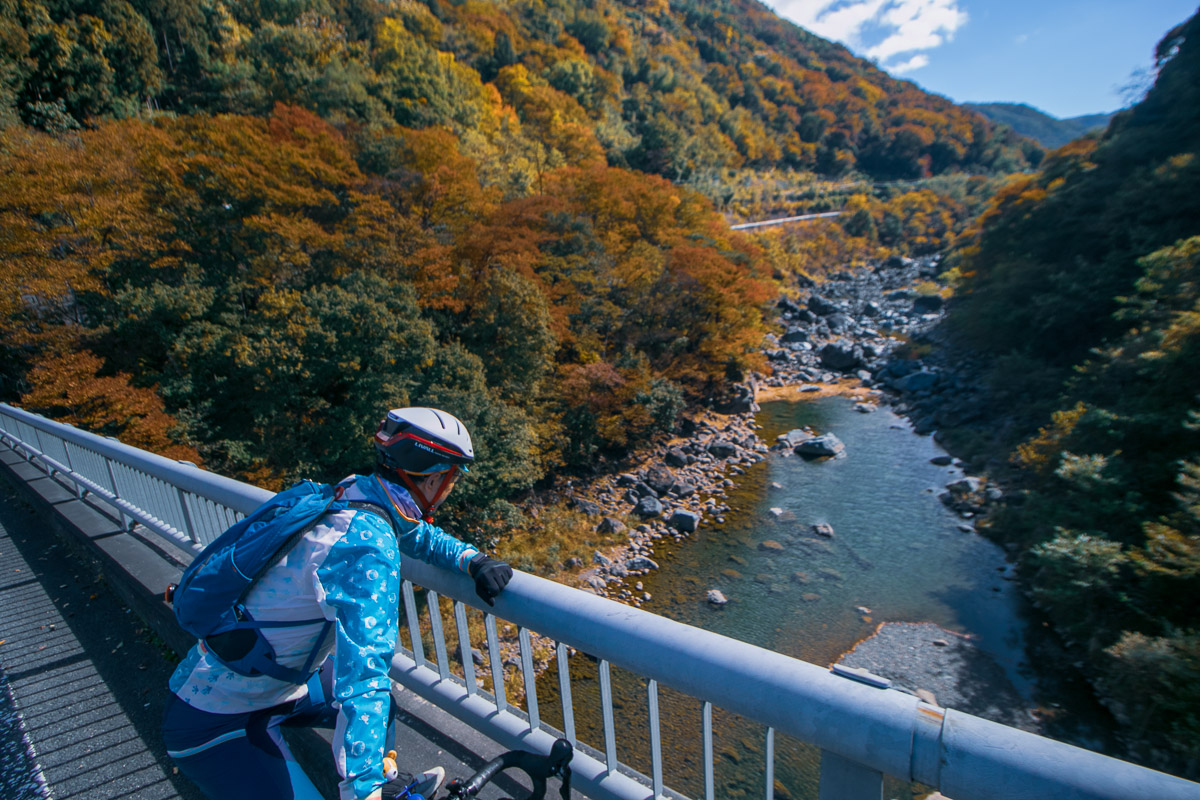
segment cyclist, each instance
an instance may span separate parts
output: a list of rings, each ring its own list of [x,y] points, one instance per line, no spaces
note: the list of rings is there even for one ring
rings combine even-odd
[[[164,741],[178,767],[210,797],[222,800],[292,798],[294,760],[281,735],[281,726],[333,727],[333,755],[341,778],[338,791],[342,800],[376,800],[404,786],[402,781],[387,781],[385,755],[392,745],[389,666],[397,643],[401,556],[408,556],[471,575],[481,598],[490,605],[512,577],[512,569],[432,524],[433,515],[475,458],[466,426],[451,414],[432,408],[401,408],[390,411],[375,435],[376,467],[372,475],[351,475],[337,485],[356,506],[327,513],[253,588],[244,602],[251,619],[309,624],[263,628],[279,664],[306,676],[317,665],[307,682],[291,682],[261,674],[249,676],[228,669],[216,651],[240,646],[214,637],[196,644],[173,673],[164,720]],[[440,767],[427,773],[430,786],[442,778]]]

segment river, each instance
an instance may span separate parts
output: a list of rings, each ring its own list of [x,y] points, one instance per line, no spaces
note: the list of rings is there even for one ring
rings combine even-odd
[[[915,435],[909,423],[885,408],[861,414],[846,397],[829,397],[806,402],[767,402],[757,416],[763,440],[772,443],[778,434],[803,426],[835,434],[847,445],[844,458],[809,461],[776,453],[748,470],[728,499],[733,509],[723,525],[709,519],[691,539],[655,551],[662,570],[643,578],[643,589],[652,596],[643,609],[820,665],[830,664],[885,622],[928,622],[970,637],[993,671],[1030,708],[1036,705],[1040,681],[1026,653],[1034,624],[1000,548],[969,529],[971,525],[937,500],[947,483],[963,474],[954,466],[935,466],[930,459],[946,455],[930,436]],[[763,729],[716,712],[716,797],[762,796]],[[698,701],[666,692],[662,701],[666,782],[692,797],[704,796],[699,750],[700,713]],[[614,669],[614,697],[626,747],[618,755],[646,772],[644,682]],[[776,797],[816,797],[817,755],[808,747],[779,736],[776,742]],[[583,658],[573,660],[573,693],[598,695],[594,671]],[[601,742],[596,720],[577,720],[582,741]],[[887,797],[913,797],[909,785],[889,781]],[[705,592],[716,587],[730,599],[722,608],[707,603]],[[835,535],[827,540],[810,532],[816,522],[831,525]],[[558,712],[551,700],[546,718],[553,721]],[[557,678],[552,674],[544,677],[546,689]]]

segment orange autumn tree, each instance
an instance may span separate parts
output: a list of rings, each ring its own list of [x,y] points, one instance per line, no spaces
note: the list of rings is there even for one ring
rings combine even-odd
[[[145,203],[143,157],[162,148],[164,141],[161,131],[139,122],[112,122],[62,139],[16,129],[5,130],[0,158],[0,229],[5,268],[0,274],[0,325],[6,358],[5,396],[27,408],[171,457],[201,462],[198,452],[182,440],[180,430],[155,389],[107,362],[97,351],[103,350],[101,321],[113,301],[108,273],[117,263],[147,259],[161,230]]]

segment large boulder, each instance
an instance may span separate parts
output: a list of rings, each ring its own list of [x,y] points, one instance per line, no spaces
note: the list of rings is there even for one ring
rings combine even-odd
[[[839,371],[848,371],[861,366],[861,357],[851,344],[841,341],[826,343],[819,351],[820,362],[827,368]]]
[[[838,312],[827,317],[826,322],[832,332],[840,334],[849,330],[855,325],[855,321],[848,315],[844,313]]]
[[[827,316],[838,312],[840,308],[829,300],[817,294],[813,294],[808,300],[807,305],[810,311],[819,316]]]
[[[687,465],[688,461],[687,454],[681,449],[677,447],[669,448],[664,457],[664,463],[670,467],[683,467]]]
[[[711,605],[722,606],[729,602],[725,595],[719,589],[711,589],[707,591],[706,599]]]
[[[643,518],[657,517],[662,515],[663,507],[658,498],[651,496],[647,496],[641,498],[633,508],[633,513]]]
[[[914,372],[892,382],[895,388],[904,393],[913,393],[932,390],[937,385],[939,378],[937,373],[923,369],[918,372]]]
[[[679,531],[690,533],[695,531],[699,525],[700,515],[691,511],[680,509],[673,512],[668,521],[669,525]]]
[[[668,492],[675,483],[676,479],[673,473],[665,467],[656,465],[650,467],[646,472],[644,476],[644,482],[660,497]]]
[[[777,440],[794,448],[799,444],[810,439],[814,438],[814,434],[809,431],[801,429],[794,429],[784,434],[780,434]]]
[[[599,505],[592,501],[581,498],[572,498],[572,505],[577,509],[585,514],[592,516],[598,516],[602,514],[603,510]]]
[[[686,498],[691,496],[696,493],[697,489],[694,485],[683,481],[676,481],[667,492],[679,498]]]
[[[624,563],[624,567],[630,572],[644,570],[655,570],[659,569],[659,565],[650,558],[643,556],[636,556],[629,559]]]
[[[794,452],[798,455],[809,457],[834,457],[844,454],[845,446],[832,432],[802,442],[795,447]]]
[[[809,341],[809,334],[801,328],[796,328],[788,331],[781,337],[780,342],[785,344],[794,343],[801,343]]]
[[[627,528],[619,519],[609,516],[605,516],[602,520],[596,527],[596,531],[602,534],[615,534],[623,531]]]
[[[963,496],[973,494],[979,492],[983,487],[983,482],[980,478],[976,477],[967,476],[947,484],[946,487],[953,495]]]
[[[739,448],[734,443],[724,440],[716,440],[709,444],[707,449],[710,454],[717,458],[728,458],[737,454]]]

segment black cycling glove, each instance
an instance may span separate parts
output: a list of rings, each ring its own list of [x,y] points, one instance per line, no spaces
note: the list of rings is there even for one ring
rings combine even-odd
[[[469,562],[468,569],[470,575],[474,580],[477,594],[488,606],[494,606],[493,598],[500,594],[511,579],[513,572],[510,566],[506,563],[492,558],[481,553],[477,553]]]

